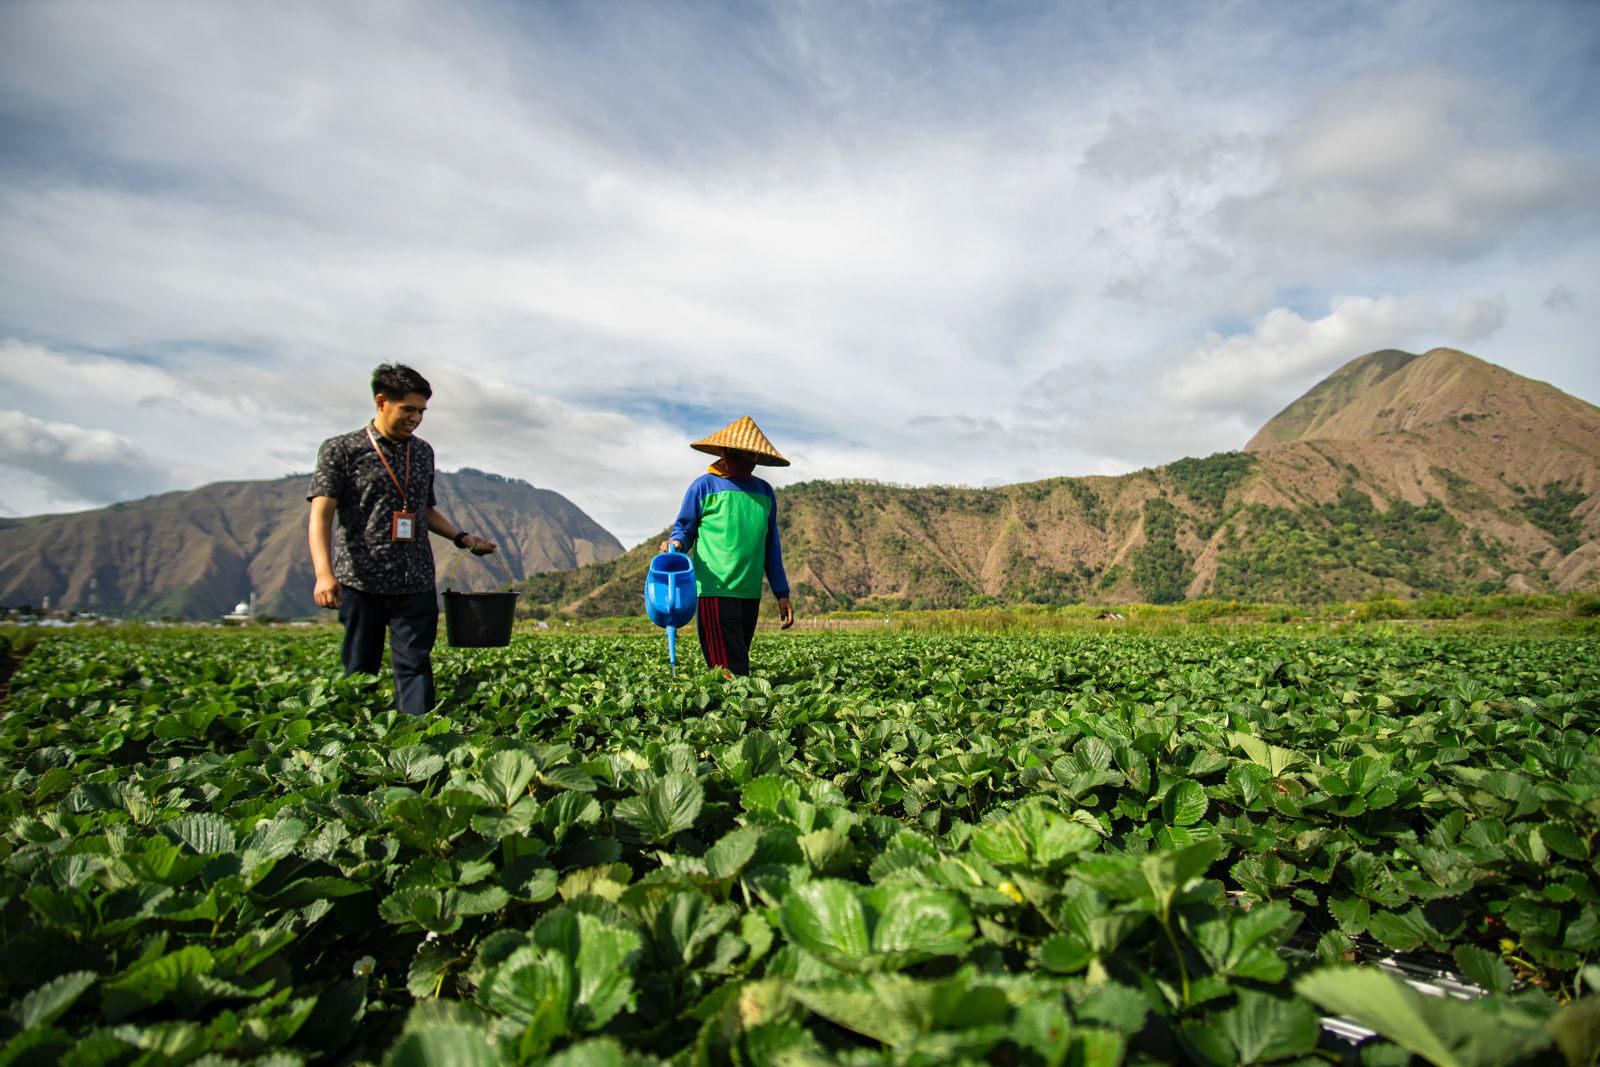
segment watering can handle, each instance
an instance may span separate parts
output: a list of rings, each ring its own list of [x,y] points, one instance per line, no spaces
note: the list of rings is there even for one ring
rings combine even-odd
[[[454,558],[445,573],[445,587],[448,592],[456,569],[464,558],[476,554],[469,548],[464,548]],[[514,580],[502,552],[492,553],[499,561],[507,577],[506,589],[510,590]]]

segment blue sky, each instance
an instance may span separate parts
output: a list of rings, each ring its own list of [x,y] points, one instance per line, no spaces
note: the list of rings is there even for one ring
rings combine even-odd
[[[1241,446],[1261,423],[1340,364],[1375,348],[1450,345],[1600,402],[1600,9],[1591,3],[828,3],[745,4],[16,2],[0,6],[0,515],[69,510],[225,479],[307,470],[320,438],[361,424],[370,367],[386,358],[412,362],[437,389],[424,431],[446,469],[472,465],[561,491],[631,545],[663,528],[699,462],[686,442],[750,413],[795,462],[774,481],[843,477],[982,485],[1067,474],[1110,473]]]

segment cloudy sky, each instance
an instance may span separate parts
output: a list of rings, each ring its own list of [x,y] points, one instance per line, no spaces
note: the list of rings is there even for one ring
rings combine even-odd
[[[1341,363],[1376,348],[1454,346],[1600,403],[1600,5],[1587,1],[1384,0],[1380,2],[1024,2],[520,3],[11,0],[0,5],[0,515],[73,510],[217,480],[308,471],[321,438],[362,424],[372,365],[399,358],[428,374],[436,390],[424,431],[446,469],[472,465],[563,492],[631,546],[665,526],[699,461],[685,443],[750,413],[795,463],[773,481],[844,477],[977,485],[1126,470],[1242,446],[1261,423]]]

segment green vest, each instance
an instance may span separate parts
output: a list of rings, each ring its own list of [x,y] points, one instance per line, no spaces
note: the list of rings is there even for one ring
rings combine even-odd
[[[769,525],[773,500],[766,495],[734,490],[711,493],[702,502],[698,529],[692,551],[698,595],[702,597],[733,597],[759,599],[762,595]]]

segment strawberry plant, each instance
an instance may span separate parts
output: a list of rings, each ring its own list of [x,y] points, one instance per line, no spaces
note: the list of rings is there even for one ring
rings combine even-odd
[[[380,679],[335,677],[330,635],[167,631],[134,639],[68,633],[41,640],[16,669],[0,721],[0,1063],[275,1062],[731,1064],[1504,1063],[1592,1063],[1600,1046],[1600,865],[1600,658],[1588,640],[1455,636],[981,637],[806,635],[764,640],[761,679],[667,671],[653,639],[537,636],[502,650],[439,653],[440,712],[421,720],[398,716]],[[1468,1001],[1422,997],[1393,972],[1453,973],[1483,994]]]

